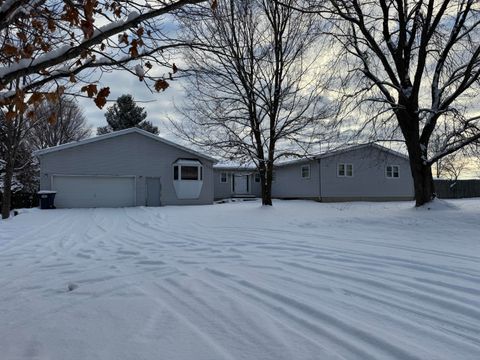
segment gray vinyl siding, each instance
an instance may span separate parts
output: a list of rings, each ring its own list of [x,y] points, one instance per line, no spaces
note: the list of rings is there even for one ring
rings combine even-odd
[[[41,190],[51,190],[51,180],[53,175],[103,175],[120,176],[131,175],[136,177],[136,206],[142,206],[146,204],[146,177],[160,177],[161,185],[161,205],[204,204],[209,204],[213,202],[213,161],[196,156],[190,153],[140,134],[133,132],[106,139],[48,153],[39,156],[41,169],[40,178]],[[203,164],[203,186],[198,199],[178,199],[173,186],[173,163],[180,158],[197,159]]]
[[[272,197],[277,198],[314,198],[318,199],[319,195],[319,179],[320,175],[318,161],[314,160],[301,162],[296,162],[293,164],[283,165],[275,167],[276,178],[272,185]],[[305,165],[310,165],[310,178],[302,178],[301,169]]]
[[[413,198],[413,181],[410,170],[409,161],[405,158],[379,149],[374,147],[367,147],[345,152],[320,159],[320,171],[322,175],[320,184],[321,194],[321,200],[328,201],[351,200],[401,200]],[[339,177],[337,174],[337,165],[340,163],[353,164],[353,177]],[[400,178],[386,178],[386,165],[398,165],[400,168]]]
[[[232,193],[231,189],[232,185],[232,174],[229,172],[222,170],[220,170],[214,169],[214,196],[215,200],[224,199],[231,197]],[[226,183],[222,183],[220,178],[222,172],[227,172],[227,181]]]
[[[255,182],[255,172],[254,172],[251,177],[250,182],[251,180],[250,184],[251,194],[256,196],[257,197],[261,197],[261,184],[259,180],[259,182]]]

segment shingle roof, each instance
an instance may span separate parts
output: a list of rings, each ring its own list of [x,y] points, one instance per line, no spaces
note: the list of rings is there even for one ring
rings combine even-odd
[[[133,133],[137,133],[139,134],[168,145],[172,146],[199,157],[209,160],[213,162],[218,162],[215,158],[209,156],[198,152],[163,138],[141,129],[137,128],[130,128],[121,130],[106,134],[74,142],[64,144],[40,150],[34,152],[35,156],[39,156],[54,152],[60,151],[71,148],[87,144],[117,137],[123,135]]]

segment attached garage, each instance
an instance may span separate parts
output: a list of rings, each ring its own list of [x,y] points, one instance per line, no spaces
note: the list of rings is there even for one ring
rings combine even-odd
[[[57,207],[64,208],[84,208],[107,207],[122,207],[135,206],[135,176],[93,176],[71,175],[67,176],[55,175],[52,178],[52,189],[57,192],[55,203]]]
[[[179,205],[190,205],[211,204],[213,200],[213,167],[214,159],[192,150],[137,128],[130,128],[111,133],[42,150],[36,152],[40,165],[40,190],[56,191],[55,204],[56,208],[84,208]]]

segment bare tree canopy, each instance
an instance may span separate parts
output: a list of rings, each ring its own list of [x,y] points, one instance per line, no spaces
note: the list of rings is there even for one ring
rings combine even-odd
[[[344,114],[361,113],[365,120],[360,126],[366,128],[370,125],[377,127],[381,124],[389,124],[392,119],[404,138],[409,155],[412,173],[414,179],[416,204],[419,206],[433,199],[434,193],[431,165],[440,159],[480,139],[480,117],[477,106],[480,93],[480,46],[480,2],[473,0],[419,0],[377,0],[373,1],[343,0],[314,1],[297,1],[295,7],[306,13],[317,13],[330,23],[329,33],[333,36],[340,50],[335,59],[336,68],[342,76],[343,98]],[[441,134],[441,145],[432,151],[429,145],[432,135],[439,128],[449,130]],[[449,123],[447,128],[442,123]]]
[[[186,120],[173,122],[177,131],[188,140],[225,158],[229,159],[255,163],[261,175],[263,205],[271,205],[271,188],[273,164],[280,158],[307,154],[323,132],[328,112],[327,102],[321,93],[318,59],[318,53],[314,47],[318,32],[313,16],[301,14],[272,0],[219,1],[213,12],[207,8],[196,16],[183,17],[184,35],[189,41],[205,44],[206,52],[193,49],[185,54],[187,66],[192,75],[186,88],[188,103],[183,110]]]
[[[28,136],[28,141],[31,145],[33,149],[42,149],[88,138],[91,134],[91,130],[88,125],[85,117],[77,102],[72,98],[65,96],[61,96],[59,101],[54,103],[44,102],[37,108],[37,119]]]

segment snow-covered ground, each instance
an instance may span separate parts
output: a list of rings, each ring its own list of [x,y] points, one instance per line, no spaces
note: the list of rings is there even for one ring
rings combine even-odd
[[[173,360],[286,359],[480,359],[480,203],[479,199],[441,202],[430,210],[413,208],[411,203],[357,203],[325,204],[303,201],[277,201],[272,209],[261,208],[258,202],[250,202],[191,207],[56,210],[48,211],[32,210],[0,224],[0,359],[94,360],[151,359]]]

